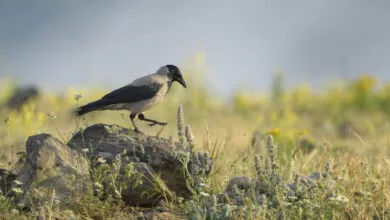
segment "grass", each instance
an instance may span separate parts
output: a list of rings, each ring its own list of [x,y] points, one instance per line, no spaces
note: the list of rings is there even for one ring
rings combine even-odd
[[[211,96],[202,85],[201,80],[184,75],[190,87],[184,91],[180,86],[174,86],[164,103],[147,113],[148,117],[169,122],[165,128],[154,127],[150,128],[137,121],[141,129],[150,135],[169,136],[183,145],[186,139],[195,150],[208,152],[214,159],[214,167],[202,191],[190,202],[165,204],[165,209],[177,214],[176,217],[197,217],[201,219],[226,218],[236,218],[258,219],[282,217],[288,219],[314,218],[327,219],[390,219],[390,150],[389,141],[390,127],[389,123],[390,111],[390,84],[379,85],[375,78],[365,75],[350,81],[334,85],[323,91],[311,91],[306,85],[286,90],[283,84],[283,77],[276,75],[270,94],[251,94],[244,91],[237,91],[228,101]],[[0,168],[14,169],[19,153],[25,151],[25,142],[28,136],[43,132],[51,133],[65,142],[80,128],[97,123],[117,124],[126,127],[132,127],[127,112],[100,112],[92,113],[80,119],[76,119],[71,112],[77,105],[81,105],[100,97],[109,90],[88,88],[69,88],[63,95],[43,93],[38,99],[25,105],[21,111],[13,111],[4,108],[0,109],[2,124],[0,128]],[[5,198],[0,197],[0,215],[8,219],[24,219],[45,215],[50,218],[63,218],[126,219],[139,216],[143,209],[135,207],[127,207],[111,201],[100,201],[94,197],[79,197],[65,210],[50,206],[45,209],[31,213],[24,212]],[[247,176],[266,186],[267,192],[260,192],[257,187],[248,196],[240,195],[243,201],[240,206],[230,203],[221,203],[214,195],[223,193],[229,181],[236,176]],[[330,173],[332,177],[317,182],[318,187],[314,190],[307,188],[300,180],[316,171],[322,173]],[[277,180],[279,177],[284,183],[296,183],[296,200],[291,199]],[[185,124],[178,130],[176,124],[177,106],[182,106],[185,116]],[[3,82],[0,88],[1,103],[10,95],[11,82]],[[197,77],[202,69],[189,68],[188,72]],[[328,185],[330,180],[336,182],[330,193]],[[268,135],[272,135],[275,147],[270,143]]]

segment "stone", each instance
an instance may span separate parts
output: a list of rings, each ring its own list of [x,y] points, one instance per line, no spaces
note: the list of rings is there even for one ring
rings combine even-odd
[[[135,163],[135,170],[139,173],[141,173],[141,183],[136,185],[136,179],[131,182],[127,183],[128,188],[127,186],[122,193],[122,198],[127,204],[135,206],[153,206],[158,205],[158,202],[162,199],[162,195],[164,195],[169,199],[173,198],[172,194],[164,182],[161,180],[153,169],[145,163],[141,162],[142,163]],[[136,200],[133,198],[137,198]],[[133,186],[135,187],[128,187]]]
[[[71,199],[75,196],[82,195],[91,191],[90,177],[89,170],[89,166],[87,161],[82,154],[70,148],[53,136],[48,134],[38,134],[40,135],[30,136],[26,143],[26,159],[23,167],[16,179],[19,184],[13,184],[13,188],[20,188],[20,191],[15,191],[13,196],[17,198],[18,203],[28,207],[33,203],[35,207],[39,206],[51,201],[55,203],[64,204],[67,199]]]
[[[189,199],[192,195],[192,190],[187,180],[191,179],[193,185],[198,186],[204,177],[210,173],[212,166],[212,160],[207,153],[191,152],[177,150],[177,143],[173,143],[169,140],[161,137],[150,136],[115,125],[95,124],[75,134],[67,144],[71,148],[80,152],[87,152],[86,155],[93,160],[100,158],[104,160],[110,167],[119,155],[120,165],[118,180],[123,181],[123,176],[126,176],[125,169],[130,163],[136,171],[141,173],[141,184],[136,184],[136,180],[127,181],[127,186],[123,186],[121,196],[127,204],[145,206],[153,206],[163,199],[170,199],[171,197],[178,196]],[[182,175],[184,166],[187,166],[190,177]],[[151,192],[148,199],[145,192]]]

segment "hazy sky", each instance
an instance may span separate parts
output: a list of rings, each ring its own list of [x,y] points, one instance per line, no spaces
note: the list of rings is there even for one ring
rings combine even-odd
[[[250,0],[237,1],[221,0],[207,0],[185,1],[181,0],[147,1],[90,1],[70,0],[64,1],[40,0],[36,1],[0,0],[0,76],[9,75],[14,76],[26,83],[36,83],[47,89],[57,89],[72,85],[106,85],[111,88],[124,85],[138,76],[155,71],[159,66],[170,63],[179,65],[200,50],[205,53],[207,65],[214,71],[207,81],[209,87],[222,94],[227,94],[236,88],[244,86],[261,91],[269,85],[272,72],[279,67],[285,70],[290,84],[308,81],[314,88],[336,77],[350,77],[366,72],[374,74],[384,80],[390,80],[390,1],[382,0],[375,1],[349,0],[306,1]]]

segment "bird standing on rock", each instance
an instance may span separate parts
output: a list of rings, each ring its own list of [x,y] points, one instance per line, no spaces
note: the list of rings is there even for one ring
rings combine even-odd
[[[159,68],[157,72],[137,79],[131,83],[107,94],[100,99],[82,106],[77,109],[77,114],[80,116],[93,111],[112,110],[127,110],[131,112],[130,119],[134,127],[135,131],[139,131],[133,119],[138,115],[139,120],[150,122],[149,126],[159,125],[164,126],[168,123],[145,118],[144,112],[159,104],[165,98],[171,87],[173,82],[178,82],[185,88],[187,87],[180,70],[177,66],[169,64]]]

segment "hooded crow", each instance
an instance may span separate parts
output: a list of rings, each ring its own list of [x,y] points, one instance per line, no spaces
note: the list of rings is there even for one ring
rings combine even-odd
[[[100,99],[82,106],[77,109],[77,115],[80,116],[93,111],[114,110],[127,110],[131,112],[130,119],[134,127],[135,131],[139,131],[139,130],[134,121],[134,120],[137,115],[140,120],[149,122],[148,126],[160,125],[164,127],[167,123],[145,118],[144,112],[159,104],[165,97],[169,91],[172,85],[175,81],[181,84],[185,88],[187,87],[180,70],[177,66],[169,64],[159,68],[155,73],[136,79],[131,83],[107,94]]]

